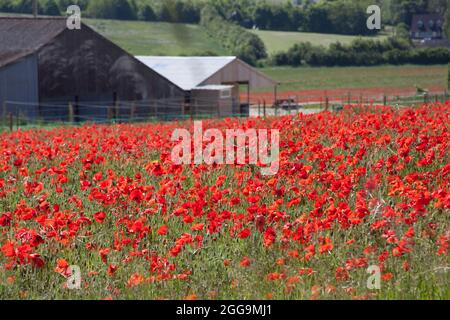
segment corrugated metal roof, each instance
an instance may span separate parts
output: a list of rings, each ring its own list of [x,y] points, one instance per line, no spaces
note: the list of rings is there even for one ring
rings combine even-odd
[[[231,85],[205,85],[201,86],[198,86],[192,89],[195,90],[211,90],[215,91],[216,90],[220,90],[233,89],[233,86]]]
[[[4,66],[35,52],[48,43],[66,29],[66,18],[50,18],[6,17],[0,17],[0,67]]]
[[[169,80],[184,90],[188,91],[196,87],[230,63],[237,59],[234,57],[177,57],[155,56],[138,56],[137,59]]]

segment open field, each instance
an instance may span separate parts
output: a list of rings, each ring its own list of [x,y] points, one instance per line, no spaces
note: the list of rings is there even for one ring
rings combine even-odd
[[[263,176],[260,167],[253,165],[175,165],[169,156],[176,143],[170,141],[174,129],[185,128],[192,134],[192,121],[150,124],[118,125],[89,125],[1,133],[0,162],[0,299],[225,299],[450,299],[448,285],[450,281],[448,248],[450,239],[449,208],[449,128],[450,104],[437,104],[401,110],[388,107],[346,108],[344,112],[262,119],[204,120],[203,129],[215,128],[223,133],[226,128],[267,128],[280,130],[280,157],[271,161],[279,167],[274,176]],[[381,282],[369,281],[373,287],[368,287],[368,268],[378,273],[371,278]]]
[[[265,73],[280,83],[278,90],[278,97],[290,97],[297,96],[301,102],[319,101],[327,96],[332,99],[340,99],[350,93],[355,101],[361,95],[369,99],[374,98],[379,99],[385,94],[392,97],[397,96],[408,96],[415,95],[418,87],[425,89],[432,93],[442,93],[447,90],[447,75],[448,69],[447,65],[419,66],[414,65],[392,66],[364,67],[335,67],[331,68],[321,67],[303,67],[299,68],[287,67],[274,67],[260,69]],[[262,88],[252,91],[252,100],[256,103],[263,100],[270,103],[274,100],[274,93],[272,88]]]
[[[209,52],[218,55],[226,55],[228,54],[221,46],[217,39],[214,39],[208,36],[201,26],[189,24],[182,24],[158,22],[149,22],[127,21],[107,20],[85,19],[84,22],[126,50],[135,55],[204,55]]]
[[[303,67],[299,68],[287,67],[280,67],[264,68],[260,70],[276,80],[282,83],[281,90],[287,90],[327,89],[346,88],[394,87],[412,87],[419,86],[424,88],[440,86],[445,88],[447,84],[447,77],[448,69],[447,65],[419,66],[414,65],[394,66],[388,66],[364,67],[334,67],[330,68],[322,67]]]
[[[304,32],[289,32],[277,31],[255,30],[251,30],[256,34],[264,41],[269,54],[287,50],[297,43],[302,42],[310,42],[314,45],[321,45],[327,47],[332,43],[339,42],[344,44],[348,44],[359,37],[358,36],[354,36],[331,34],[310,33]],[[376,37],[360,37],[365,39],[383,39],[388,37],[385,35],[380,35]]]

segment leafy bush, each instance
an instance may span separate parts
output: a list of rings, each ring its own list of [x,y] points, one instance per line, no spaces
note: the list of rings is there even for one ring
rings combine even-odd
[[[129,20],[133,20],[137,19],[137,15],[132,9],[129,2],[126,0],[98,0],[89,2],[87,9],[88,16],[97,18],[110,19]]]
[[[274,55],[269,59],[269,63],[275,65],[285,65],[298,66],[302,65],[323,66],[370,66],[384,64],[394,64],[394,65],[411,63],[424,65],[431,64],[444,64],[450,62],[450,51],[446,48],[426,48],[422,49],[414,48],[408,40],[396,38],[390,38],[384,41],[380,41],[357,39],[348,45],[344,45],[338,42],[330,45],[329,49],[319,46],[314,46],[309,43],[300,43],[295,45],[285,52],[281,52]]]
[[[219,39],[225,48],[241,59],[252,65],[256,64],[258,60],[263,59],[267,57],[266,49],[264,43],[258,36],[235,24],[229,22],[224,19],[214,7],[210,6],[206,6],[201,13],[201,23],[209,34],[211,36]]]
[[[449,63],[448,70],[448,89],[450,92],[450,65]]]

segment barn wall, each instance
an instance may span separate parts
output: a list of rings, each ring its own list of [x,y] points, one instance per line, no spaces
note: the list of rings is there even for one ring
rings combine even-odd
[[[233,99],[233,95],[227,98],[220,98],[220,90],[211,90],[193,89],[191,92],[191,102],[193,106],[193,112],[197,114],[212,115],[210,116],[228,117],[233,115],[234,107]]]
[[[40,103],[65,105],[78,99],[74,112],[83,120],[108,117],[108,110],[100,106],[111,105],[114,99],[119,101],[118,113],[125,118],[130,114],[130,102],[139,100],[134,115],[136,117],[145,117],[154,113],[153,108],[150,112],[151,105],[155,104],[154,100],[159,100],[159,113],[179,113],[184,96],[183,91],[147,67],[123,50],[84,25],[81,30],[66,30],[53,41],[41,49],[38,54],[39,82]],[[67,114],[67,108],[61,108],[44,106],[40,113],[63,117]],[[88,105],[95,105],[101,107],[92,107]]]
[[[252,88],[273,87],[276,83],[266,77],[258,71],[252,67],[237,59],[227,65],[215,74],[202,83],[202,85],[223,84],[232,84],[238,82],[249,82]]]
[[[37,63],[36,55],[31,55],[18,62],[0,68],[0,95],[1,117],[6,112],[5,116],[10,112],[16,115],[20,115],[29,118],[34,118],[37,116],[38,92]],[[22,102],[19,106],[19,104],[6,103],[6,101]],[[6,110],[2,108],[6,105]]]

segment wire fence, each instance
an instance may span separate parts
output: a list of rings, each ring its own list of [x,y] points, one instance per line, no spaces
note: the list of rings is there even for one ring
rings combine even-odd
[[[97,123],[119,123],[152,122],[192,119],[203,119],[227,117],[249,117],[249,104],[238,104],[231,100],[227,101],[201,98],[197,98],[192,102],[187,102],[183,99],[177,98],[166,99],[131,101],[81,101],[65,103],[56,101],[50,102],[32,103],[16,101],[5,101],[3,105],[1,126],[3,130],[8,127],[11,131],[15,128],[35,127],[53,125],[76,125],[88,122]]]
[[[396,106],[411,106],[432,103],[445,102],[450,100],[450,94],[446,91],[445,92],[423,93],[410,93],[390,95],[382,94],[370,95],[350,93],[343,95],[325,95],[321,97],[314,96],[314,97],[294,95],[282,95],[282,98],[278,98],[270,108],[266,108],[266,99],[262,98],[253,98],[251,103],[253,107],[251,109],[250,116],[275,116],[299,113],[311,113],[311,110],[320,110],[337,111],[342,110],[344,105],[373,105]],[[255,113],[255,105],[257,109]]]
[[[123,123],[156,122],[191,119],[205,119],[229,117],[264,117],[290,115],[300,113],[315,113],[324,110],[339,112],[346,105],[370,105],[374,104],[398,106],[409,106],[430,103],[445,102],[450,100],[448,92],[431,94],[425,93],[406,96],[395,95],[395,96],[380,95],[376,97],[372,96],[348,94],[347,96],[335,97],[325,96],[314,101],[303,102],[302,97],[292,97],[280,99],[269,103],[264,99],[252,99],[249,104],[223,103],[219,100],[203,99],[198,99],[190,103],[178,98],[153,100],[129,101],[83,101],[63,103],[57,101],[36,104],[16,101],[7,101],[3,103],[2,121],[0,121],[1,130],[66,125],[79,125],[85,123],[100,123],[104,124]]]

